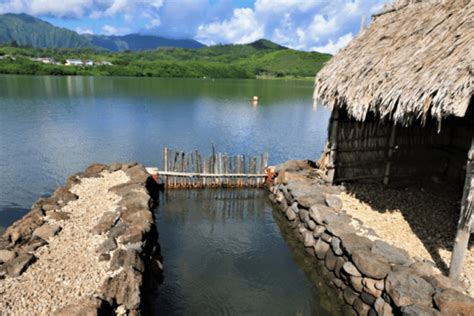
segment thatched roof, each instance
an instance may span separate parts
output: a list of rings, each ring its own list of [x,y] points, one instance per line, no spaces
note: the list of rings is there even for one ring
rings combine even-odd
[[[439,120],[450,115],[461,117],[465,115],[474,91],[474,0],[403,0],[385,8],[384,12],[373,16],[373,20],[369,27],[361,32],[347,47],[334,56],[316,76],[314,97],[325,105],[346,108],[349,114],[359,120],[364,120],[368,112],[373,112],[384,118],[391,118],[396,122],[406,125],[417,119],[425,120],[429,115]]]

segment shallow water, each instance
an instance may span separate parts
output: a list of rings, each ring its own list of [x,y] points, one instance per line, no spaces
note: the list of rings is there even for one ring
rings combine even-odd
[[[296,241],[289,229],[265,199],[266,190],[193,190],[191,191],[170,191],[162,195],[160,205],[155,212],[164,258],[165,276],[156,308],[161,315],[187,315],[191,314],[208,315],[335,315],[340,302],[334,301],[336,294],[326,286],[313,259],[304,254],[300,243]]]

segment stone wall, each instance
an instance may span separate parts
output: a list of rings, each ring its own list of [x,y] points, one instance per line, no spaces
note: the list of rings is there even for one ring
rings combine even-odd
[[[42,254],[50,251],[49,247],[53,247],[55,238],[59,238],[70,217],[75,215],[71,205],[89,197],[79,196],[71,192],[86,179],[99,179],[111,174],[116,174],[124,179],[120,184],[105,188],[103,192],[114,192],[112,210],[99,210],[98,220],[93,222],[92,228],[87,228],[87,235],[93,240],[100,240],[100,244],[89,254],[75,253],[75,241],[71,239],[70,244],[60,245],[66,249],[71,248],[69,253],[73,262],[75,256],[98,256],[91,261],[100,265],[106,264],[107,276],[98,289],[94,290],[94,294],[61,303],[55,314],[64,315],[126,314],[130,315],[148,314],[149,303],[145,293],[156,295],[157,286],[162,280],[162,261],[152,209],[157,202],[158,192],[157,184],[142,165],[135,163],[112,163],[111,165],[93,164],[84,171],[70,176],[64,186],[57,189],[51,197],[39,199],[32,207],[30,212],[10,226],[0,238],[0,291],[7,283],[15,285],[15,280],[39,262]],[[74,275],[61,276],[65,280],[87,278],[79,268]],[[94,192],[91,192],[91,201],[83,201],[94,207]],[[83,216],[89,216],[86,210]],[[49,291],[46,285],[44,291]],[[52,262],[46,266],[56,264]]]
[[[342,203],[338,195],[345,188],[325,185],[318,178],[317,170],[313,169],[308,161],[290,161],[275,167],[273,181],[269,188],[271,192],[269,198],[283,213],[308,254],[325,266],[332,279],[331,284],[339,290],[341,300],[345,303],[342,309],[343,315],[472,315],[474,308],[474,299],[461,293],[456,286],[447,277],[435,273],[431,263],[411,259],[407,252],[379,239],[375,232],[344,212]]]

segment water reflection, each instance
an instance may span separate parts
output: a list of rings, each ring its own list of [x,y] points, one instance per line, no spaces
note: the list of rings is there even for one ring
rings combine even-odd
[[[298,259],[282,238],[279,228],[273,217],[272,209],[265,199],[266,190],[209,190],[169,191],[163,195],[156,214],[162,252],[165,259],[165,280],[160,289],[160,295],[156,308],[160,315],[176,315],[187,314],[210,315],[332,315],[330,301],[320,291],[328,291],[324,284],[314,286],[300,264],[307,264]],[[321,297],[327,300],[327,304],[321,301]]]

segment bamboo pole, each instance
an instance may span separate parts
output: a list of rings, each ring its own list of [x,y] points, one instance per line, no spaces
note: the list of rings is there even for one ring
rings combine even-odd
[[[462,201],[460,214],[460,218],[458,222],[458,227],[451,259],[449,275],[450,279],[457,281],[460,277],[469,241],[470,237],[473,218],[474,188],[474,180],[473,176],[474,166],[474,135],[472,138],[470,150],[468,154],[468,159],[466,167],[466,176]]]

